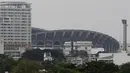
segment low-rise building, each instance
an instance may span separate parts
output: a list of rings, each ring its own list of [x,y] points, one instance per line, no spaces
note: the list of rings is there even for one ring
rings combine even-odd
[[[78,56],[79,57],[73,57],[69,56],[66,58],[68,63],[70,63],[78,65],[83,65],[81,64],[85,63],[83,58],[82,58]]]
[[[64,49],[63,50],[65,55],[69,55],[72,50],[74,51],[75,50],[79,51],[82,50],[87,51],[91,50],[91,49],[93,45],[91,41],[79,41],[73,42],[69,41],[71,42],[65,42],[64,45]]]
[[[129,53],[123,52],[119,53],[100,53],[98,59],[96,60],[101,61],[108,62],[112,62],[117,65],[122,65],[122,64],[130,62],[130,57]]]
[[[89,62],[93,61],[97,61],[98,56],[99,52],[104,52],[104,48],[93,48],[89,51],[88,52],[88,57],[89,55],[88,60]]]
[[[97,59],[97,61],[101,61],[109,63],[113,63],[113,59],[114,55],[111,53],[99,53],[99,55]]]

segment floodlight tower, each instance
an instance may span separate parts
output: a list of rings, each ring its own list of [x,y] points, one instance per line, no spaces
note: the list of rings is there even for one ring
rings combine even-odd
[[[124,49],[127,53],[128,52],[127,47],[127,28],[128,24],[127,26],[127,20],[126,19],[122,19],[123,27],[123,51]]]

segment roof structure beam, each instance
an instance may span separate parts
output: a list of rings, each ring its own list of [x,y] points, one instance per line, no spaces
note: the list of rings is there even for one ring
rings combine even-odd
[[[64,37],[66,32],[65,31],[62,33],[62,37]]]
[[[56,34],[56,32],[54,32],[53,38],[55,38]]]
[[[97,35],[97,34],[96,32],[93,37],[94,39]]]
[[[45,40],[47,36],[47,32],[45,32]]]
[[[89,31],[86,35],[86,38],[88,38],[90,34],[90,33]]]
[[[80,31],[79,36],[82,36],[82,33],[84,32]]]
[[[71,32],[71,38],[74,34],[74,31]]]

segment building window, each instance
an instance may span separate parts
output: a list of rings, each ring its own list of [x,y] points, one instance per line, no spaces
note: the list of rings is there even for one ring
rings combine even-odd
[[[28,17],[26,15],[22,15],[22,17]]]
[[[22,21],[22,23],[26,23],[26,21]]]
[[[4,18],[4,20],[9,20],[9,18]]]

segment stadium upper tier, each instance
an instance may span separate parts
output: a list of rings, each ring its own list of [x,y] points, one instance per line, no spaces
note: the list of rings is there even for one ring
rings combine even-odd
[[[92,41],[92,42],[94,46],[92,47],[101,47],[105,49],[105,52],[117,52],[119,48],[119,42],[115,39],[112,37],[105,34],[103,34],[99,32],[92,31],[86,30],[49,30],[51,31],[37,28],[32,28],[32,42],[33,46],[37,46],[39,45],[48,47],[46,46],[58,46],[62,47],[64,42],[69,41]]]

